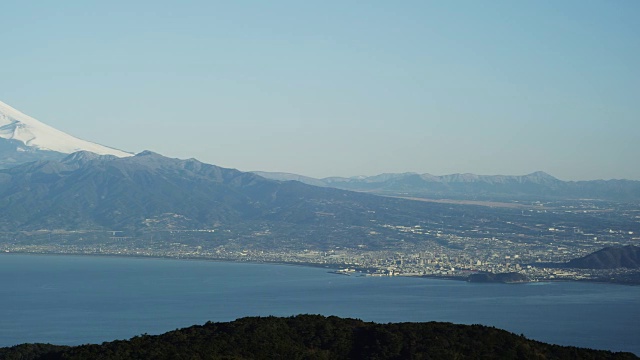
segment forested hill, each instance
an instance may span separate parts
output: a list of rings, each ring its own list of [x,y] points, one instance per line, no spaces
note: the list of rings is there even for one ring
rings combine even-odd
[[[227,323],[210,323],[177,330],[156,336],[143,335],[124,341],[117,341],[95,345],[68,347],[38,344],[28,344],[0,349],[0,359],[36,360],[41,359],[497,359],[639,359],[631,353],[617,353],[545,344],[495,328],[478,325],[458,325],[436,322],[420,323],[377,324],[351,319],[313,315],[301,315],[288,318],[267,317],[263,318],[245,318]]]
[[[583,257],[569,261],[566,265],[566,267],[573,268],[596,269],[634,268],[635,269],[640,268],[640,246],[628,245],[626,246],[608,247]]]

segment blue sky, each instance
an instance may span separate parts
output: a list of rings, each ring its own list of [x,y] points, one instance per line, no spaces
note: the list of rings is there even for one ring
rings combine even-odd
[[[0,100],[52,126],[84,139],[135,152],[149,149],[171,157],[188,158],[242,170],[286,171],[315,177],[369,175],[386,172],[520,174],[543,170],[564,180],[626,178],[640,180],[640,2],[634,0],[606,1],[268,1],[126,1],[3,2],[0,32]]]

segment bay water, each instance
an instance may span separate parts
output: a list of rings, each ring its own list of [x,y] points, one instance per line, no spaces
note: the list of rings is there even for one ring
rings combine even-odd
[[[629,351],[640,355],[640,287],[598,283],[560,282],[520,284],[478,284],[459,281],[420,278],[347,276],[328,273],[328,269],[298,266],[164,259],[46,255],[1,254],[0,262],[0,346],[37,342],[72,345],[125,339],[145,333],[156,334],[208,321],[228,321],[247,316],[289,316],[299,314],[334,315],[384,323],[392,322],[441,321],[466,324],[480,324],[498,327],[537,340],[551,343],[617,351]]]

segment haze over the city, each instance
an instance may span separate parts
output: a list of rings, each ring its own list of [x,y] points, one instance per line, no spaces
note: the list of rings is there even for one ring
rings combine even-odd
[[[106,3],[48,2],[37,3],[11,2],[3,5],[0,101],[74,136],[134,153],[147,149],[172,157],[189,158],[242,170],[286,171],[314,177],[368,175],[389,172],[508,174],[524,174],[542,170],[564,180],[578,180],[622,178],[639,180],[640,88],[640,3],[633,1],[520,1],[496,1],[316,2],[277,1],[269,3],[200,1],[170,2],[147,1]]]

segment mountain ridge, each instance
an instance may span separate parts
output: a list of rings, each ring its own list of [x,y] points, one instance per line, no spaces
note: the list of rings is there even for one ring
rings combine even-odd
[[[299,178],[304,179],[309,179],[321,182],[325,184],[330,183],[348,182],[363,181],[371,183],[379,183],[395,179],[399,179],[412,176],[417,176],[427,181],[444,183],[451,182],[466,182],[489,181],[494,181],[498,182],[507,180],[516,181],[528,180],[538,182],[566,182],[555,177],[543,171],[537,171],[523,175],[481,175],[470,173],[457,173],[442,175],[433,175],[429,173],[405,172],[401,173],[382,173],[377,175],[367,176],[362,175],[347,177],[333,176],[321,178],[316,178],[292,173],[282,172],[258,171],[250,171],[262,176],[276,180],[286,180]],[[592,181],[608,181],[606,180],[589,180]]]
[[[165,157],[150,151],[144,151],[134,156],[122,158],[106,155],[97,155],[86,152],[74,153],[61,160],[42,160],[0,170],[0,206],[6,210],[6,216],[0,218],[0,230],[73,229],[104,228],[148,229],[151,224],[161,224],[166,214],[174,214],[182,219],[181,228],[210,228],[217,223],[239,223],[249,221],[273,221],[299,224],[343,221],[323,214],[342,214],[362,224],[369,221],[361,214],[363,205],[359,202],[389,203],[393,200],[337,189],[316,187],[296,182],[284,183],[263,178],[258,175],[220,167],[192,159],[184,160]]]
[[[260,171],[253,171],[258,175],[271,179],[281,181],[294,180],[317,186],[333,187],[346,190],[375,193],[380,195],[448,198],[474,200],[534,200],[557,199],[583,199],[587,198],[621,201],[640,201],[640,181],[630,180],[611,180],[565,181],[558,179],[543,171],[538,171],[524,175],[478,175],[469,173],[444,175],[440,176],[410,172],[404,173],[386,173],[373,176],[337,177],[330,177],[319,179],[288,173],[275,173]]]

